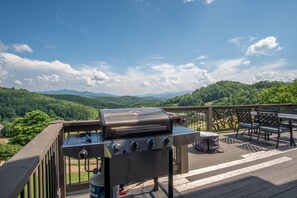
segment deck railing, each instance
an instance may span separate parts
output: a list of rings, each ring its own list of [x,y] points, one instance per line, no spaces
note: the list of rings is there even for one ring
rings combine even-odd
[[[203,130],[218,132],[231,131],[236,129],[237,125],[236,108],[251,108],[255,110],[260,109],[279,108],[281,112],[290,112],[290,110],[297,108],[296,104],[264,104],[258,105],[241,105],[219,106],[197,106],[175,107],[164,107],[163,109],[170,112],[177,113],[183,113],[187,115],[187,126],[193,129],[200,130],[205,131]]]
[[[60,148],[63,142],[63,136],[61,136],[63,129],[63,123],[52,123],[8,161],[0,168],[0,198],[10,198],[17,197],[26,198],[37,197],[41,198],[46,197],[64,197],[61,195],[65,194],[64,166],[63,159]]]
[[[61,151],[61,146],[66,136],[72,133],[82,133],[90,131],[97,131],[101,128],[98,120],[96,121],[73,121],[69,122],[63,121],[57,121],[52,123],[0,168],[0,198],[16,197],[27,198],[61,197],[65,197],[67,192],[83,189],[87,188],[90,173],[86,172],[83,168],[91,169],[100,165],[100,159],[85,160],[78,160],[67,157],[63,157]],[[256,109],[261,108],[265,108],[269,106],[281,107],[281,112],[287,112],[291,109],[295,109],[297,106],[292,104],[283,104],[279,105],[269,105],[215,106],[189,107],[167,107],[162,109],[169,112],[186,114],[186,123],[188,127],[199,130],[218,131],[216,132],[234,130],[236,126],[237,119],[235,115],[235,109],[239,107],[248,107]],[[180,163],[178,167],[180,173],[187,171],[187,156],[183,154],[187,152],[187,146],[176,150],[176,157],[175,162]]]

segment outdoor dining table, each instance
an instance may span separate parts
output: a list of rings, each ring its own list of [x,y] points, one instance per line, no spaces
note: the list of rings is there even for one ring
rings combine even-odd
[[[293,122],[296,121],[297,121],[297,114],[285,113],[278,113],[278,117],[281,121],[283,119],[288,120],[288,124],[290,128],[290,130],[293,130]],[[295,141],[293,137],[293,133],[291,133],[292,137],[289,138],[291,139],[294,146],[296,146]],[[253,116],[257,116],[257,111],[251,111],[251,113]]]

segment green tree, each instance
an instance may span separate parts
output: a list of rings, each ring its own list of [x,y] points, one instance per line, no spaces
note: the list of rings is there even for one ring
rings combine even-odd
[[[4,127],[1,132],[2,137],[3,136],[7,136],[7,134],[11,133],[12,126],[12,122],[11,122],[8,120],[3,120],[1,123]]]
[[[19,145],[14,145],[2,143],[0,141],[0,161],[5,161],[7,160],[18,152],[22,147]]]
[[[16,118],[13,123],[12,125],[11,134],[9,134],[10,140],[9,138],[9,143],[14,144],[18,144],[23,146],[29,142],[31,140],[39,133],[49,124],[51,120],[49,116],[45,113],[39,110],[37,110],[26,113],[24,117]]]
[[[266,89],[262,90],[259,94],[259,102],[263,104],[269,104],[288,103],[297,103],[297,80],[295,80],[291,83],[281,84],[277,84],[268,89]]]

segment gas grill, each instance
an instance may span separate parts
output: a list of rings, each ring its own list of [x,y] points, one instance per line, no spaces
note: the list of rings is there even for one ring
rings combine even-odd
[[[125,109],[104,109],[100,110],[101,130],[99,133],[91,133],[71,135],[67,137],[62,147],[63,154],[74,158],[83,159],[97,157],[102,157],[104,160],[105,197],[111,197],[112,187],[117,185],[133,183],[149,179],[153,179],[157,184],[157,178],[163,176],[168,175],[168,191],[164,193],[173,198],[173,165],[172,146],[186,145],[195,141],[199,136],[199,132],[180,126],[174,126],[173,122],[173,118],[160,108],[129,108]]]

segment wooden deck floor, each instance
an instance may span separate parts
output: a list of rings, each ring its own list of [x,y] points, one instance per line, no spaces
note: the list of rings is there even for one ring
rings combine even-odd
[[[297,147],[291,147],[289,141],[289,137],[282,137],[279,147],[279,149],[275,149],[275,137],[272,136],[269,142],[262,139],[262,140],[257,146],[255,137],[250,144],[247,135],[240,135],[236,140],[233,132],[228,134],[220,135],[220,144],[224,152],[220,153],[208,154],[197,151],[189,144],[189,162],[191,171],[188,173],[174,176],[174,197],[192,198],[199,197],[207,198],[218,197],[222,198],[255,197],[272,197],[279,198],[284,197],[288,198],[292,197],[297,198]],[[156,192],[152,192],[152,182],[150,181],[129,190],[127,195],[121,197],[130,198],[145,198],[149,197],[162,198],[167,196],[160,190]],[[87,193],[69,197],[85,198],[88,197]],[[165,185],[166,183],[166,178],[159,178]],[[295,130],[294,137],[297,137],[297,133]]]

